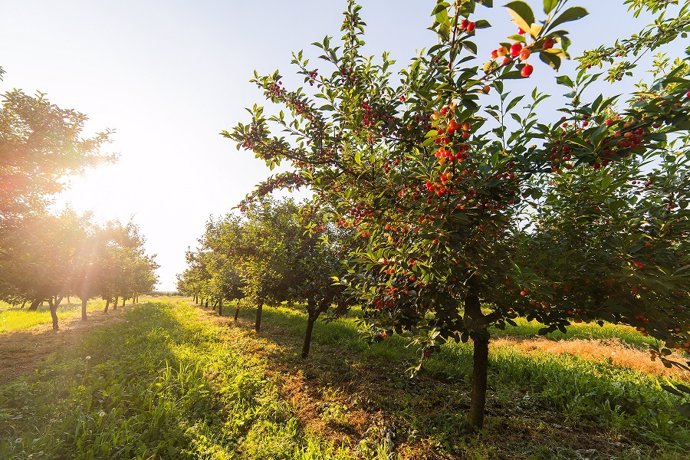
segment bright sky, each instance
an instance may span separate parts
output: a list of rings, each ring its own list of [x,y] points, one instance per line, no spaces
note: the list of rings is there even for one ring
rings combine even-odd
[[[208,216],[227,213],[256,183],[270,174],[265,166],[250,153],[236,150],[235,145],[217,133],[249,118],[243,108],[262,101],[261,94],[248,82],[254,68],[265,73],[279,68],[288,76],[291,51],[304,49],[327,34],[338,36],[344,0],[265,0],[260,2],[217,0],[120,0],[116,2],[101,0],[1,0],[0,5],[0,65],[7,71],[0,92],[14,88],[47,93],[50,100],[62,107],[76,109],[90,116],[88,130],[115,129],[114,141],[108,149],[121,155],[118,163],[92,170],[72,180],[71,188],[59,198],[80,211],[93,210],[100,219],[118,218],[124,221],[133,218],[147,238],[148,251],[157,254],[161,290],[174,290],[175,274],[184,270],[184,250],[200,236]],[[363,0],[363,15],[368,25],[368,51],[378,54],[387,49],[402,64],[420,48],[433,44],[434,36],[428,29],[433,0]],[[591,16],[569,26],[573,40],[572,55],[637,30],[640,23],[628,19],[622,0],[571,0],[571,4],[587,7]],[[484,56],[512,30],[506,10],[478,8],[479,15],[499,27],[479,32],[477,39]],[[521,84],[525,90],[538,82],[541,90],[551,88],[555,73],[536,59],[534,77]],[[534,11],[541,13],[541,0],[531,0]],[[616,89],[621,92],[631,87],[629,81]]]

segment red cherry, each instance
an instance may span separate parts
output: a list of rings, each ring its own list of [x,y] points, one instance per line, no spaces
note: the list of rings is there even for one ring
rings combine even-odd
[[[504,66],[509,64],[512,61],[510,57],[506,56],[505,56],[502,63]]]
[[[522,49],[522,45],[518,42],[514,43],[511,46],[510,52],[511,56],[515,57],[519,55]]]
[[[529,77],[532,74],[533,70],[533,66],[529,64],[525,64],[522,68],[520,72],[521,76],[525,78]]]
[[[461,21],[460,28],[463,30],[468,28],[470,22],[466,19],[464,19]]]
[[[521,28],[518,29],[518,34],[523,35],[525,34],[525,31]]]
[[[522,61],[526,61],[530,56],[531,55],[531,51],[528,49],[526,48],[522,49],[522,50],[519,55],[519,59]]]
[[[466,28],[467,32],[470,33],[474,32],[476,26],[475,22],[469,22]]]
[[[492,50],[491,54],[491,58],[494,59],[496,59],[498,56],[498,50]]]
[[[548,50],[546,49],[550,49],[554,46],[555,42],[553,39],[549,38],[544,42],[543,47],[543,49]]]

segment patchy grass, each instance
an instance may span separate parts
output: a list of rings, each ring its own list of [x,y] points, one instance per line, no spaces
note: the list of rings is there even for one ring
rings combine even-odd
[[[274,365],[274,378],[279,379],[284,396],[296,406],[303,425],[338,443],[350,446],[380,446],[390,444],[400,458],[682,458],[690,445],[690,422],[682,418],[675,408],[679,401],[660,387],[667,378],[649,363],[648,355],[617,340],[613,350],[625,350],[645,362],[628,365],[608,359],[580,356],[572,350],[524,349],[525,338],[495,340],[491,353],[487,427],[481,435],[470,434],[463,415],[469,406],[469,378],[472,360],[470,344],[448,344],[428,360],[423,371],[414,379],[405,378],[404,370],[415,363],[417,356],[401,337],[394,336],[381,343],[367,344],[360,338],[354,317],[330,323],[316,323],[311,358],[304,363],[298,354],[305,323],[304,314],[298,309],[279,307],[264,309],[264,330],[258,339],[250,329],[254,309],[242,311],[240,326],[229,330],[238,346],[253,355],[262,355]],[[561,337],[553,344],[567,343],[567,337]],[[583,328],[579,333],[588,338],[589,331]],[[606,342],[596,342],[599,347],[606,348]],[[643,343],[636,338],[629,339],[637,344]]]
[[[558,331],[549,334],[547,338],[554,340],[589,339],[604,340],[613,339],[638,348],[642,348],[646,349],[649,345],[658,344],[657,340],[651,337],[643,335],[632,327],[624,325],[614,325],[606,322],[602,327],[594,323],[574,323],[568,328],[566,334]],[[523,318],[519,318],[514,322],[518,323],[516,327],[507,326],[505,330],[494,329],[491,334],[496,337],[508,336],[515,337],[534,337],[538,336],[538,330],[545,326],[536,321],[528,321]]]
[[[266,376],[263,362],[258,358],[241,353],[227,342],[220,327],[200,320],[196,309],[180,303],[150,303],[131,308],[126,314],[127,322],[105,326],[93,331],[82,340],[38,369],[35,374],[0,387],[0,458],[249,458],[253,459],[308,458],[344,458],[342,453],[317,439],[303,434],[289,404],[280,398],[276,387]]]
[[[52,321],[48,304],[45,302],[43,306],[39,306],[37,310],[33,311],[28,311],[28,305],[23,308],[20,306],[12,306],[4,302],[0,302],[0,333],[27,330],[45,325],[52,325]],[[72,297],[69,304],[65,298],[58,308],[57,312],[60,323],[64,320],[68,321],[81,316],[81,303],[78,298]],[[105,305],[105,301],[101,299],[91,299],[87,304],[87,312],[99,311],[104,309]],[[139,302],[144,302],[151,299],[151,297],[142,297]],[[122,308],[120,299],[118,308]],[[131,305],[131,301],[127,301],[126,305]],[[112,304],[110,307],[112,311]]]
[[[406,378],[405,369],[414,364],[418,355],[397,335],[373,346],[361,340],[355,316],[315,326],[311,358],[303,360],[298,356],[306,322],[300,308],[265,307],[262,333],[253,332],[254,309],[243,308],[237,325],[232,320],[234,308],[226,307],[223,318],[179,299],[165,299],[127,309],[124,322],[107,324],[80,336],[79,340],[41,364],[35,372],[0,386],[0,458],[165,458],[320,459],[330,458],[395,459],[496,458],[513,459],[684,458],[690,443],[690,421],[682,419],[675,409],[679,401],[659,386],[680,376],[663,376],[654,368],[596,358],[594,351],[607,348],[609,342],[594,341],[588,346],[567,337],[535,346],[527,337],[501,337],[492,343],[486,429],[481,433],[471,433],[463,418],[469,404],[470,344],[448,344],[431,357],[415,379]],[[647,355],[619,340],[614,345],[628,351],[631,361]],[[583,346],[592,357],[581,356]]]
[[[25,330],[37,327],[43,325],[51,325],[52,321],[49,308],[47,302],[34,311],[28,311],[28,305],[23,308],[19,306],[12,306],[4,302],[0,302],[0,333]],[[60,321],[80,317],[81,313],[81,304],[76,298],[72,298],[72,303],[67,303],[66,298],[58,308],[57,313]],[[87,311],[92,311],[102,309],[105,305],[105,301],[93,299],[87,304]]]

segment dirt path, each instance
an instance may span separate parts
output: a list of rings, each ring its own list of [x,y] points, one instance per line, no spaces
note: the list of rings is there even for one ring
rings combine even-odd
[[[88,321],[83,321],[79,318],[60,320],[60,331],[54,332],[50,324],[38,326],[24,331],[11,332],[0,334],[0,382],[7,382],[19,376],[33,371],[45,357],[66,347],[72,346],[82,340],[86,333],[92,329],[111,322],[124,321],[123,314],[127,309],[127,307],[104,314],[102,311],[88,312]]]

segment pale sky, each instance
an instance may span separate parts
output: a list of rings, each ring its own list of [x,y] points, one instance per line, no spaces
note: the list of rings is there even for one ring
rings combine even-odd
[[[345,0],[266,0],[259,2],[232,0],[116,0],[0,0],[0,65],[7,71],[0,92],[18,87],[30,93],[39,90],[60,107],[77,109],[89,116],[88,131],[115,128],[114,142],[106,149],[120,154],[118,163],[91,170],[72,180],[70,189],[59,197],[59,203],[70,202],[77,211],[93,210],[98,219],[118,218],[124,221],[133,218],[147,238],[147,248],[161,264],[159,289],[174,290],[175,274],[185,269],[184,251],[198,239],[209,216],[228,213],[256,184],[271,173],[252,153],[236,150],[234,143],[217,134],[248,118],[244,108],[262,100],[261,94],[248,82],[254,69],[267,73],[277,68],[288,77],[291,51],[302,49],[315,55],[309,44],[329,34],[338,37]],[[433,0],[363,0],[363,16],[368,25],[367,50],[376,54],[388,49],[401,65],[414,55],[416,50],[434,43],[434,36],[428,29]],[[591,16],[565,27],[571,32],[573,54],[637,30],[640,23],[628,19],[622,0],[571,0],[571,4],[587,7]],[[477,32],[481,56],[486,57],[499,40],[515,31],[504,8],[485,9],[479,6],[477,17],[489,19],[494,28]],[[518,89],[531,89],[537,82],[541,90],[552,88],[556,73],[534,58],[535,72],[530,80],[518,83]],[[618,93],[631,89],[633,79],[617,86]],[[532,0],[533,9],[541,14],[541,0]],[[286,78],[288,86],[297,80]]]

